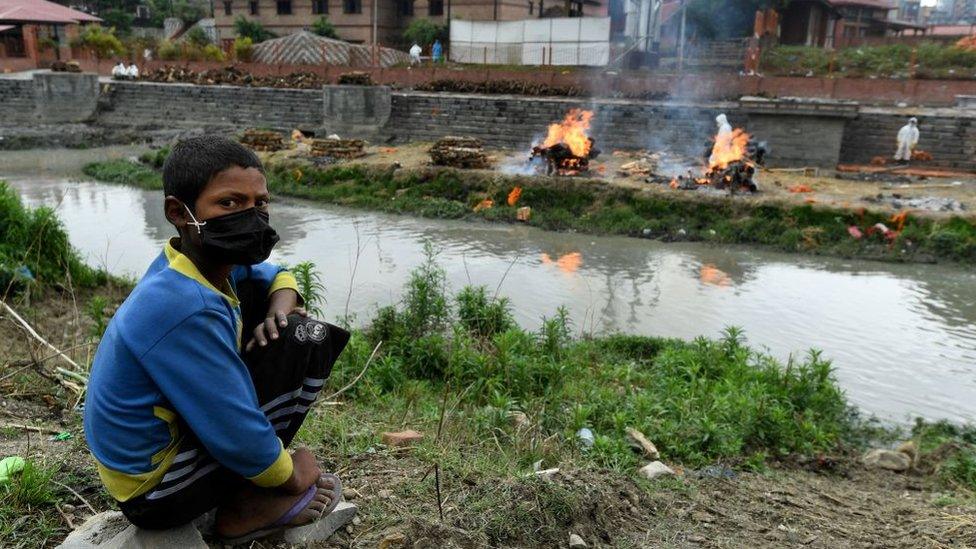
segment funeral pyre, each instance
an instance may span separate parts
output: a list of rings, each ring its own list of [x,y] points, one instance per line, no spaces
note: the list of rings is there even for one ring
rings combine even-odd
[[[546,175],[577,175],[589,171],[589,162],[600,154],[600,150],[595,148],[595,142],[588,134],[594,112],[580,109],[571,109],[561,122],[554,123],[549,126],[545,140],[541,143],[533,146],[530,157],[530,162],[544,161]]]
[[[757,192],[758,188],[755,178],[757,167],[764,165],[766,150],[765,143],[754,141],[749,134],[741,129],[719,133],[706,149],[704,156],[705,172],[703,176],[697,176],[690,169],[688,174],[671,178],[668,182],[670,188],[692,190],[702,187],[706,187],[718,190],[727,190],[732,194],[738,191]]]

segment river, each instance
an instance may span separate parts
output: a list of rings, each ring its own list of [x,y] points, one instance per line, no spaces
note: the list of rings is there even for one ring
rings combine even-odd
[[[547,232],[524,226],[421,219],[353,210],[279,198],[272,208],[272,222],[283,238],[271,258],[288,264],[310,259],[320,267],[326,288],[326,316],[332,319],[349,311],[361,323],[368,321],[377,307],[398,301],[410,271],[422,262],[424,242],[432,243],[453,290],[468,284],[485,285],[510,300],[516,318],[523,326],[536,327],[543,315],[552,315],[559,306],[567,307],[578,334],[599,334],[613,331],[671,337],[719,336],[726,325],[742,326],[750,343],[782,359],[816,348],[833,360],[839,379],[854,405],[881,418],[901,422],[916,414],[931,419],[976,422],[976,277],[973,269],[942,265],[900,265],[784,254],[747,248],[665,243],[636,239]],[[30,206],[54,206],[83,258],[116,274],[139,276],[174,232],[163,216],[161,192],[90,182],[60,173],[48,175],[5,167],[0,155],[0,171]]]

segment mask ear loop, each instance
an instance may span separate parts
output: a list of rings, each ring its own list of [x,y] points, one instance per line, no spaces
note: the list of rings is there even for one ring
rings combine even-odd
[[[200,222],[198,221],[185,203],[184,202],[184,206],[193,221],[186,224],[193,225],[197,228],[198,234],[202,233],[201,227],[207,224],[207,221]]]

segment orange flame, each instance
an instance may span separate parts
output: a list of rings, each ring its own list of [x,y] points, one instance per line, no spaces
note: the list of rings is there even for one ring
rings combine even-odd
[[[889,221],[896,225],[896,232],[900,233],[903,229],[908,217],[908,211],[903,211],[892,216]]]
[[[750,137],[748,134],[741,129],[735,129],[730,133],[720,134],[716,136],[709,162],[709,167],[711,171],[722,170],[726,169],[731,163],[745,159],[747,156],[747,147]]]
[[[591,146],[588,136],[588,132],[594,112],[580,109],[571,109],[562,122],[551,124],[548,129],[548,134],[541,147],[547,148],[562,143],[569,147],[573,154],[578,157],[584,157],[588,156]]]
[[[679,187],[679,183],[677,178],[673,177],[670,181],[668,186],[672,189],[678,189]]]
[[[521,196],[522,192],[522,188],[517,186],[512,189],[507,198],[507,204],[510,206],[515,206],[518,202]]]
[[[578,252],[571,252],[561,256],[555,261],[546,253],[541,253],[541,260],[544,265],[554,264],[562,271],[566,273],[573,273],[577,271],[582,264],[582,255]]]

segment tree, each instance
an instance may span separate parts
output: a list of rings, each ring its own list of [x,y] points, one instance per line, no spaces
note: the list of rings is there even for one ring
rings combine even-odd
[[[757,11],[773,8],[780,9],[787,7],[791,0],[692,0],[688,3],[687,22],[689,29],[688,33],[712,39],[729,39],[752,35],[754,17]]]
[[[163,21],[167,18],[174,17],[180,19],[188,25],[196,22],[203,18],[206,14],[203,8],[196,4],[192,4],[187,0],[145,0],[150,10],[152,23],[156,26],[163,26]]]
[[[243,37],[250,38],[253,44],[259,43],[276,37],[277,35],[266,29],[257,21],[252,21],[247,19],[242,16],[238,16],[234,23],[235,31],[238,37]]]
[[[324,37],[335,39],[339,38],[334,26],[327,18],[326,16],[322,16],[316,20],[311,27],[311,32],[317,35]]]
[[[84,27],[82,31],[70,44],[74,47],[85,47],[91,49],[98,59],[102,59],[111,57],[124,55],[126,50],[122,43],[116,36],[112,28],[107,29],[96,24],[91,24]]]
[[[432,43],[437,39],[446,40],[447,25],[439,25],[428,19],[422,18],[413,20],[408,26],[403,35],[407,41],[421,45],[427,45]]]
[[[110,8],[100,13],[100,17],[102,18],[105,25],[115,29],[119,36],[127,36],[131,31],[132,24],[135,18],[133,14],[120,8]]]
[[[204,29],[199,26],[193,26],[186,34],[186,41],[198,47],[202,48],[212,43],[210,38]]]

